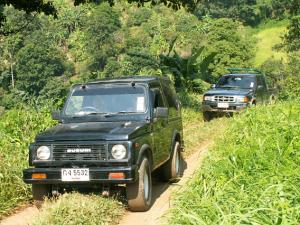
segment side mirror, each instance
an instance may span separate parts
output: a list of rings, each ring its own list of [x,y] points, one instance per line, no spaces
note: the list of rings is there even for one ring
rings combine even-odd
[[[55,120],[59,121],[61,116],[61,112],[59,111],[55,111],[51,112],[52,119]]]
[[[155,110],[155,117],[158,118],[167,118],[168,116],[168,108],[162,107],[157,107]]]
[[[212,88],[216,88],[216,84],[212,84],[211,87]]]
[[[262,90],[263,89],[263,85],[258,85],[257,88],[257,90]]]

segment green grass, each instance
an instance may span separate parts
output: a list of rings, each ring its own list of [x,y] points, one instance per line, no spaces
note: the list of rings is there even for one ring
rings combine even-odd
[[[256,46],[256,54],[254,62],[257,67],[262,65],[267,59],[271,58],[279,60],[284,60],[285,62],[287,58],[287,54],[283,51],[277,51],[273,49],[275,46],[282,43],[282,38],[286,31],[287,23],[286,19],[282,21],[270,21],[255,28],[250,31],[256,40],[257,41]]]
[[[173,203],[174,207],[167,216],[170,224],[296,224],[300,224],[300,176],[300,106],[299,102],[288,102],[266,107],[264,106],[251,109],[241,115],[229,120],[230,124],[229,128],[223,136],[217,141],[213,149],[205,160],[203,165],[191,181],[180,193],[176,193],[176,197]]]
[[[65,194],[61,196],[56,200],[49,200],[44,203],[41,211],[35,219],[33,223],[35,225],[79,225],[83,224],[90,225],[112,225],[117,224],[122,214],[123,216],[124,210],[122,204],[117,201],[110,198],[103,198],[99,196],[93,195],[84,195],[77,193],[73,193],[69,194]]]
[[[30,186],[25,184],[22,179],[22,170],[28,166],[28,145],[33,141],[36,134],[53,124],[53,122],[50,118],[49,113],[45,110],[36,111],[28,108],[16,109],[7,111],[2,115],[0,117],[0,188],[0,218],[7,214],[20,203],[30,199]]]
[[[185,151],[184,153],[185,157],[189,156],[193,152],[202,145],[209,142],[213,140],[218,136],[225,130],[227,126],[227,122],[226,118],[213,119],[210,123],[204,122],[203,119],[201,108],[202,99],[202,95],[198,94],[192,94],[180,93],[180,99],[184,106],[182,110],[183,128],[183,133],[185,145]]]

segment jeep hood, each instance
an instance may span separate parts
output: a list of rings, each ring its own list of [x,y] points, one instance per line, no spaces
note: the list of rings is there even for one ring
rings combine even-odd
[[[150,127],[148,123],[134,122],[86,122],[84,123],[75,123],[59,124],[39,134],[36,138],[36,142],[43,141],[74,141],[83,140],[81,141],[92,140],[96,141],[105,140],[128,140],[134,138],[150,131]]]
[[[243,96],[248,95],[254,91],[250,89],[227,89],[215,88],[217,89],[212,89],[206,92],[205,95],[241,95]]]

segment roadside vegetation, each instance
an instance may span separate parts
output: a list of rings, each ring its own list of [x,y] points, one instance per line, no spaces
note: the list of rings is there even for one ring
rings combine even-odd
[[[79,224],[100,225],[113,225],[118,224],[119,219],[124,212],[124,209],[121,203],[113,199],[109,198],[104,198],[99,196],[93,195],[85,195],[77,193],[73,193],[69,194],[65,194],[61,196],[55,200],[48,200],[44,203],[41,211],[38,216],[34,220],[33,225],[75,225]]]
[[[33,141],[36,134],[41,131],[54,124],[54,122],[50,117],[48,109],[44,108],[39,110],[38,111],[28,107],[24,107],[17,109],[12,109],[4,113],[4,115],[0,116],[0,191],[0,219],[6,214],[10,213],[11,209],[15,208],[20,203],[29,200],[31,195],[30,187],[23,182],[22,177],[22,170],[28,166],[28,146]]]
[[[229,126],[225,134],[215,141],[214,147],[209,153],[203,164],[191,181],[181,192],[177,193],[170,213],[169,224],[295,224],[299,224],[300,219],[299,208],[300,201],[299,182],[298,176],[300,172],[299,166],[300,160],[299,150],[300,146],[300,110],[299,101],[291,101],[269,106],[256,107],[230,119]]]

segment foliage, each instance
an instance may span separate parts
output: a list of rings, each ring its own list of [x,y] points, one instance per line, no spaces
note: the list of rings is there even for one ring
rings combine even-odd
[[[299,102],[295,101],[269,106],[257,107],[247,111],[240,116],[236,116],[230,123],[229,130],[217,140],[214,148],[209,154],[201,168],[182,192],[176,194],[169,220],[169,224],[299,224],[299,209],[300,193],[298,189],[299,183],[299,170],[300,157],[299,153],[300,139],[299,115],[300,111]]]
[[[65,225],[78,225],[82,224],[97,225],[110,225],[117,224],[124,210],[121,204],[115,200],[101,197],[94,195],[85,195],[77,193],[71,193],[69,194],[65,194],[61,196],[57,199],[51,200],[47,200],[44,204],[39,215],[34,220],[33,224],[58,225],[56,224]]]
[[[28,147],[37,133],[54,124],[54,123],[50,118],[48,111],[49,109],[42,108],[38,110],[34,110],[32,107],[21,107],[23,108],[9,110],[0,116],[0,172],[0,218],[6,214],[19,203],[29,199],[30,195],[29,186],[24,183],[22,179],[22,170],[28,166]]]
[[[63,61],[56,49],[49,46],[41,44],[28,43],[18,52],[17,56],[18,62],[16,66],[16,71],[18,78],[16,84],[17,88],[24,91],[28,92],[28,94],[37,96],[46,84],[48,80],[56,76],[60,76],[64,73],[65,67],[64,69]]]
[[[262,70],[266,73],[267,77],[270,82],[269,87],[275,87],[279,92],[279,99],[286,100],[290,98],[291,99],[297,98],[300,90],[299,88],[300,86],[300,57],[299,53],[292,53],[288,55],[287,63],[283,63],[281,60],[277,60],[269,59],[262,65]]]
[[[297,15],[299,11],[300,5],[299,0],[238,0],[234,1],[230,0],[225,1],[223,0],[199,0],[197,6],[195,13],[200,18],[206,15],[209,15],[215,18],[229,18],[243,22],[245,25],[256,26],[264,20],[269,18],[276,19],[281,19],[285,18],[290,15]]]
[[[287,28],[288,30],[287,34],[285,34],[284,39],[284,45],[285,45],[288,52],[296,51],[300,50],[300,14],[299,16],[295,16],[290,19],[290,23]]]
[[[208,40],[207,46],[208,46],[207,54],[211,54],[215,52],[216,54],[212,62],[209,64],[207,72],[203,74],[204,76],[203,78],[208,82],[215,82],[222,75],[227,72],[227,68],[242,67],[251,67],[254,54],[254,50],[253,45],[254,41],[248,37],[247,40],[244,36],[241,24],[230,19],[217,19],[219,20],[212,21],[212,23],[208,30],[207,38]]]

